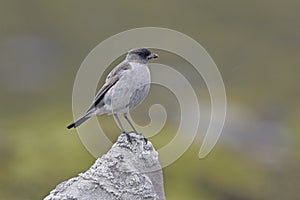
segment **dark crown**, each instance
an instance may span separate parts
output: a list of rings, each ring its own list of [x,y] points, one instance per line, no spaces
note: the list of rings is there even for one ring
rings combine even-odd
[[[135,54],[142,58],[146,59],[147,57],[151,55],[151,51],[146,48],[141,48],[137,49],[134,49],[129,51],[128,53],[131,54]]]

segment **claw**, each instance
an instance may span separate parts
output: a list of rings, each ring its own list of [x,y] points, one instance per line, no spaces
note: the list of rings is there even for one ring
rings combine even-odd
[[[149,143],[148,142],[148,140],[145,136],[144,139],[145,144]]]
[[[130,141],[128,142],[132,144],[131,135],[130,137],[129,133],[125,132],[123,132],[126,136],[128,141]]]

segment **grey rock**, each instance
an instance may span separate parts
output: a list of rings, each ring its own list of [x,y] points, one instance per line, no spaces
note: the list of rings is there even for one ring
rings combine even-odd
[[[165,199],[162,170],[158,160],[158,154],[155,150],[150,141],[146,143],[142,135],[134,133],[130,133],[131,139],[131,144],[127,139],[125,134],[120,135],[117,141],[107,153],[97,160],[87,172],[81,173],[77,176],[59,184],[44,200],[126,200],[163,200]]]

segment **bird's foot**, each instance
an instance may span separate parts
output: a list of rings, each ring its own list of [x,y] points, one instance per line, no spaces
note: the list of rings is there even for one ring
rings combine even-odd
[[[141,133],[139,133],[135,130],[131,131],[131,133],[135,133],[142,136],[145,143],[146,145],[148,143],[148,139]]]
[[[145,144],[149,143],[148,142],[148,140],[145,136],[144,139]]]
[[[129,141],[130,144],[132,144],[132,142],[130,134],[127,132],[123,131],[123,132],[126,136],[128,141]]]

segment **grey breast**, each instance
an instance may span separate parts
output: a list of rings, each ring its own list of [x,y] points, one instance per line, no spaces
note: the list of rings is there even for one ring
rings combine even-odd
[[[136,89],[132,94],[130,98],[129,104],[128,106],[129,110],[132,110],[133,109],[143,101],[146,97],[150,89],[150,84],[145,84],[141,86]]]

